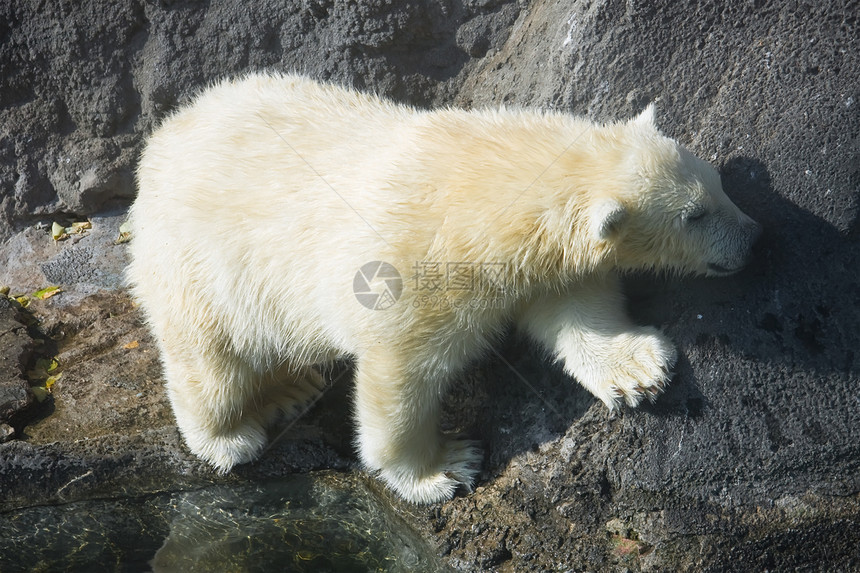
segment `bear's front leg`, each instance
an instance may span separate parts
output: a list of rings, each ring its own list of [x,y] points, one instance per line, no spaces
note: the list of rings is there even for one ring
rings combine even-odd
[[[482,456],[476,442],[446,438],[439,431],[440,402],[445,386],[444,381],[425,378],[413,368],[407,368],[394,352],[373,349],[358,359],[356,377],[356,411],[358,426],[358,447],[362,461],[369,470],[377,471],[380,478],[405,499],[414,503],[431,503],[452,498],[459,485],[471,489],[474,478],[479,469]]]
[[[612,410],[617,407],[622,399],[631,407],[636,407],[644,396],[652,400],[662,391],[671,379],[671,370],[677,358],[676,351],[671,342],[654,327],[634,325],[625,314],[623,297],[617,277],[611,276],[597,280],[591,280],[576,284],[566,293],[545,295],[534,300],[524,307],[519,323],[530,336],[546,346],[564,365],[564,370]]]

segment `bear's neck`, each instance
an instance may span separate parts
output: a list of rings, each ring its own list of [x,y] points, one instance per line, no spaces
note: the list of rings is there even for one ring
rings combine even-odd
[[[556,226],[557,221],[547,221],[546,218],[561,218],[566,215],[541,217],[512,205],[506,216],[491,222],[484,218],[474,222],[465,232],[459,227],[456,239],[452,240],[443,227],[437,235],[438,241],[431,252],[440,253],[435,259],[456,263],[463,262],[492,273],[509,289],[525,292],[536,287],[551,288],[589,276],[605,274],[613,269],[614,253],[606,241],[595,241],[589,236],[588,225],[580,219],[581,215],[574,213],[568,215],[569,226]]]
[[[615,157],[622,161],[625,151],[599,128],[565,117],[524,114],[519,124],[498,126],[490,115],[483,130],[470,121],[468,129],[458,130],[455,121],[446,129],[456,135],[460,144],[450,150],[468,148],[470,153],[459,154],[439,147],[429,154],[435,161],[424,165],[440,184],[430,210],[436,212],[438,224],[428,253],[433,259],[477,265],[496,265],[504,269],[506,284],[531,288],[543,284],[552,285],[612,269],[613,253],[608,242],[594,239],[587,217],[587,208],[595,198],[593,165],[605,165]]]

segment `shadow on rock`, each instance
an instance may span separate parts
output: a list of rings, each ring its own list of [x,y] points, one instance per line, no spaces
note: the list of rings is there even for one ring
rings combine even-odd
[[[753,362],[842,374],[858,371],[854,350],[860,342],[856,325],[860,323],[860,256],[856,217],[848,232],[841,232],[827,221],[785,199],[774,190],[767,167],[758,159],[742,157],[730,160],[722,169],[724,187],[734,202],[745,212],[763,225],[764,232],[754,249],[754,257],[748,268],[736,275],[724,278],[690,278],[678,279],[640,275],[628,277],[626,285],[631,316],[643,324],[665,325],[669,336],[679,344],[681,353],[674,382],[655,406],[646,406],[645,410],[660,414],[679,413],[690,416],[708,406],[708,400],[697,388],[697,376],[701,375],[691,363],[689,355],[693,348],[700,364],[702,356],[714,361],[723,361],[734,356]]]
[[[765,232],[756,249],[756,260],[745,276],[746,294],[734,308],[746,317],[737,324],[740,335],[731,337],[734,345],[751,358],[829,372],[858,372],[854,349],[860,344],[857,326],[860,322],[860,256],[858,226],[857,197],[854,202],[854,219],[843,232],[824,219],[796,205],[773,190],[766,166],[757,159],[742,157],[728,161],[723,170],[724,183],[729,191],[744,190],[737,198],[738,204],[764,225]],[[813,204],[828,205],[829,190],[820,189]]]

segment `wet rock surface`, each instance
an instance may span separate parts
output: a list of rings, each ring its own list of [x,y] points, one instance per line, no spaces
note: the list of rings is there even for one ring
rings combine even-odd
[[[350,494],[397,515],[378,527],[405,527],[431,545],[447,566],[466,571],[625,570],[860,570],[860,398],[860,223],[858,7],[856,3],[558,2],[264,2],[252,11],[241,3],[91,1],[80,3],[7,3],[0,7],[0,279],[16,296],[57,284],[65,291],[47,300],[32,299],[26,310],[0,296],[0,443],[0,532],[36,505],[182,493],[205,486],[250,487],[288,474],[341,482]],[[122,287],[123,246],[114,244],[133,190],[132,170],[144,138],[157,122],[210,80],[255,69],[298,70],[419,105],[522,105],[563,109],[599,120],[631,116],[656,99],[661,128],[719,167],[731,199],[766,227],[753,266],[738,276],[711,281],[629,277],[630,312],[640,321],[661,326],[678,344],[681,357],[673,384],[656,403],[612,415],[513,332],[500,352],[462,375],[447,404],[445,426],[481,439],[487,454],[477,491],[433,507],[402,504],[356,467],[351,445],[348,364],[332,371],[333,388],[309,414],[287,429],[260,461],[219,477],[185,451],[169,412],[153,343]],[[28,375],[39,358],[57,359],[59,376],[45,402],[36,401]],[[52,221],[67,223],[91,220],[93,230],[57,243],[49,236]]]
[[[69,503],[47,511],[42,507],[32,507],[15,513],[14,519],[6,522],[0,542],[0,564],[15,562],[16,570],[90,572],[95,569],[132,571],[183,572],[284,570],[311,573],[385,570],[396,573],[448,571],[431,546],[401,521],[390,509],[361,494],[360,480],[324,473],[312,475],[303,474],[239,485],[212,485],[203,488],[116,499],[94,499]],[[56,545],[59,538],[66,550],[46,554],[31,548]]]

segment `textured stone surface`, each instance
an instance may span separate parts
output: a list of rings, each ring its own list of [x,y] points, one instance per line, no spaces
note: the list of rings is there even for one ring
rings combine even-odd
[[[289,433],[274,442],[266,459],[256,465],[238,468],[230,478],[222,478],[185,450],[172,417],[160,373],[160,365],[151,338],[140,321],[141,317],[125,293],[103,293],[85,297],[79,304],[61,304],[59,295],[44,301],[32,301],[27,310],[49,342],[41,353],[57,359],[59,376],[45,409],[22,425],[22,440],[5,444],[0,469],[0,509],[24,506],[39,499],[58,502],[115,490],[148,492],[177,487],[264,477],[320,469],[344,469],[348,463],[340,453],[349,454],[348,436],[338,431],[347,409],[347,383],[334,384],[318,413],[293,425]]]
[[[564,109],[599,120],[630,116],[656,100],[661,128],[719,167],[728,194],[766,228],[752,269],[719,281],[630,277],[630,310],[638,320],[663,327],[679,344],[681,358],[673,385],[656,404],[612,415],[515,334],[489,359],[463,375],[449,402],[445,423],[482,440],[488,456],[476,492],[430,508],[409,507],[365,480],[457,569],[512,571],[577,570],[851,570],[860,568],[860,444],[855,437],[860,424],[860,210],[858,2],[575,2],[478,0],[465,2],[262,2],[252,11],[243,4],[90,0],[82,3],[5,3],[0,9],[0,281],[22,294],[58,282],[66,292],[32,307],[44,331],[56,342],[64,373],[54,393],[55,412],[24,428],[24,438],[0,446],[0,487],[7,508],[43,500],[63,501],[123,489],[134,475],[143,489],[218,480],[185,452],[170,421],[151,344],[123,294],[93,294],[121,286],[123,248],[112,244],[133,189],[132,169],[144,137],[162,117],[211,79],[254,69],[295,69],[420,105],[523,105]],[[346,469],[351,464],[347,374],[305,420],[290,430],[259,463],[240,469],[228,482],[323,468]],[[52,219],[72,222],[87,217],[95,224],[90,234],[57,244],[48,235]],[[18,328],[3,322],[0,342]]]
[[[25,325],[21,321],[21,317],[14,304],[6,296],[0,295],[0,443],[6,442],[16,434],[16,427],[22,427],[34,409],[36,400],[24,375],[25,368],[28,364],[34,345]]]

